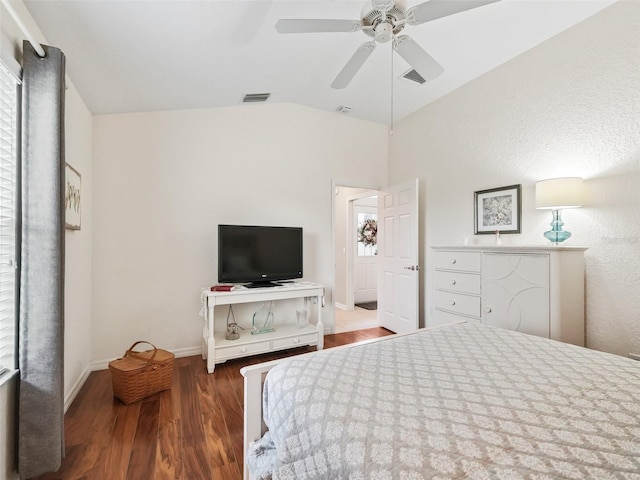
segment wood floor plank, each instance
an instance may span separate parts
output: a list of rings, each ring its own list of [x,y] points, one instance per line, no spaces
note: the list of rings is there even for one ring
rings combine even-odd
[[[213,480],[242,480],[242,471],[236,462],[230,464],[222,466],[213,470]]]
[[[204,371],[200,370],[196,375],[201,412],[207,450],[212,470],[236,461],[226,424],[224,415],[218,400],[229,395],[228,390],[224,390],[220,388],[220,384]]]
[[[208,459],[209,452],[206,451],[206,440],[198,396],[196,373],[192,367],[183,366],[178,369],[180,376],[181,402],[181,412],[183,435],[183,446],[184,474],[187,479],[211,478],[212,473]]]
[[[158,422],[160,406],[160,394],[156,394],[143,400],[141,404],[137,425],[130,458],[126,476],[127,480],[153,480],[155,477],[155,465],[158,430]]]
[[[115,404],[116,406],[116,419],[107,445],[102,451],[98,463],[89,476],[89,478],[118,480],[125,479],[127,474],[132,447],[136,432],[141,403],[137,402],[127,406],[119,402]]]
[[[313,351],[316,347],[303,347],[295,349],[233,360],[217,365],[214,374],[206,374],[206,365],[200,356],[186,357],[175,360],[171,389],[128,406],[113,398],[110,374],[108,370],[92,372],[65,416],[65,432],[66,456],[59,472],[39,476],[36,480],[146,480],[238,480],[242,479],[243,451],[243,379],[239,370],[244,366]],[[391,334],[383,328],[370,329],[325,336],[325,349]]]
[[[181,420],[173,420],[159,424],[154,471],[156,480],[178,480],[183,478],[183,461],[182,452],[183,448],[182,441]]]

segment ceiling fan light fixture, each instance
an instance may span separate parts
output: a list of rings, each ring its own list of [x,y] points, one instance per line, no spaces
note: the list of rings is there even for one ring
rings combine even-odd
[[[390,23],[384,22],[378,24],[375,28],[375,40],[381,43],[385,43],[390,41],[393,35],[393,27]]]

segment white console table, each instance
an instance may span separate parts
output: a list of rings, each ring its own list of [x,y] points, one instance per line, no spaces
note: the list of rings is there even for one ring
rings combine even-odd
[[[248,288],[241,286],[230,292],[213,292],[208,289],[202,289],[202,295],[204,323],[202,345],[202,356],[207,362],[207,371],[213,374],[216,363],[221,363],[231,359],[306,345],[317,345],[318,351],[323,348],[324,327],[321,318],[321,311],[324,299],[324,285],[307,282],[295,282],[274,287],[258,288]],[[299,328],[296,323],[290,324],[276,324],[274,332],[252,335],[249,329],[240,331],[240,338],[233,340],[226,340],[224,331],[216,332],[214,326],[214,310],[216,306],[264,302],[299,298],[317,298],[317,324]]]

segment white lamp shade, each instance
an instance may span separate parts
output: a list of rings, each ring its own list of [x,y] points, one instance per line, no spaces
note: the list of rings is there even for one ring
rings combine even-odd
[[[583,183],[582,178],[576,177],[567,177],[540,181],[536,183],[536,190],[535,205],[537,209],[561,209],[582,207],[583,201]]]

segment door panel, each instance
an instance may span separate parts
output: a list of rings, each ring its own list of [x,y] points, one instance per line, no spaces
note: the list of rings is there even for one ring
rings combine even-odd
[[[372,302],[377,300],[377,267],[378,261],[376,245],[366,245],[362,242],[359,242],[359,235],[355,234],[352,239],[354,256],[353,255],[354,277],[354,303]],[[353,209],[353,216],[354,232],[358,232],[362,222],[366,219],[377,220],[377,206],[372,206],[360,205],[354,202]],[[371,201],[377,204],[377,200],[374,197]],[[366,201],[370,199],[363,199],[360,201]]]
[[[521,332],[548,338],[550,337],[549,312],[549,255],[499,255],[485,254],[484,292],[485,304],[483,310],[483,321],[488,324]]]
[[[378,216],[379,220],[378,243],[379,273],[381,289],[378,296],[379,315],[382,326],[395,332],[401,333],[413,331],[418,328],[418,235],[418,179],[403,184],[385,188],[378,197]]]

